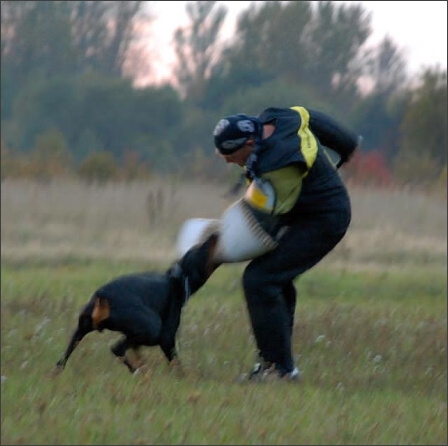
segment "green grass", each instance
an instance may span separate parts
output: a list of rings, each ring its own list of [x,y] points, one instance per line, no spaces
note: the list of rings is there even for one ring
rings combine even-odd
[[[163,271],[175,256],[175,238],[181,223],[190,217],[217,218],[232,200],[222,197],[229,184],[178,183],[166,178],[157,178],[150,182],[89,186],[79,182],[63,181],[41,184],[25,181],[3,181],[1,189],[1,277],[1,357],[2,377],[1,444],[413,444],[447,444],[447,373],[446,198],[410,191],[389,191],[351,188],[353,222],[344,240],[315,268],[297,281],[298,297],[293,345],[295,358],[305,377],[299,386],[280,383],[261,385],[238,384],[235,379],[253,365],[254,347],[240,283],[242,265],[223,265],[185,307],[178,339],[185,374],[181,376],[170,370],[159,348],[144,350],[150,373],[132,376],[114,358],[108,349],[120,334],[108,332],[89,334],[72,355],[63,374],[55,378],[50,375],[75,326],[79,310],[97,287],[119,274],[147,269]]]
[[[447,328],[446,273],[439,268],[352,272],[348,269],[317,267],[297,281],[298,297],[294,335],[294,354],[304,376],[303,383],[239,384],[236,378],[251,367],[254,359],[254,347],[240,283],[242,265],[222,266],[185,307],[178,340],[185,372],[183,376],[170,369],[158,348],[144,350],[150,372],[133,376],[110,354],[109,347],[120,334],[111,332],[93,333],[85,338],[70,359],[64,372],[56,378],[51,376],[52,368],[62,353],[75,326],[78,312],[97,286],[122,273],[147,269],[164,270],[169,263],[160,263],[67,259],[62,260],[32,261],[2,261],[1,301],[2,389],[1,444],[336,444],[447,444],[447,405],[446,370]]]

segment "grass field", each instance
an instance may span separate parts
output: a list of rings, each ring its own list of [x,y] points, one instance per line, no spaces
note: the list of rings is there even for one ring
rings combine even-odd
[[[235,379],[253,365],[254,347],[240,285],[243,264],[221,266],[185,308],[178,339],[185,375],[170,370],[158,348],[144,350],[150,372],[133,376],[110,355],[109,346],[119,337],[115,332],[93,333],[84,339],[59,377],[50,375],[75,325],[78,311],[96,287],[118,274],[149,269],[164,271],[175,257],[175,237],[181,222],[188,217],[216,218],[231,201],[223,196],[223,185],[185,184],[156,180],[147,184],[88,186],[77,183],[34,184],[25,182],[2,182],[1,252],[2,260],[1,302],[2,406],[1,444],[342,444],[447,444],[447,367],[446,198],[402,192],[352,190],[353,223],[345,239],[324,261],[297,281],[298,299],[294,332],[294,353],[305,378],[302,383],[241,384]]]

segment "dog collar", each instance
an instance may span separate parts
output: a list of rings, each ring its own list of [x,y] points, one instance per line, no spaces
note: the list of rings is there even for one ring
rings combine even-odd
[[[181,266],[177,261],[173,266],[171,272],[171,276],[176,279],[182,280],[184,291],[184,305],[190,297],[191,295],[191,291],[190,282],[188,277],[184,272],[183,268]]]

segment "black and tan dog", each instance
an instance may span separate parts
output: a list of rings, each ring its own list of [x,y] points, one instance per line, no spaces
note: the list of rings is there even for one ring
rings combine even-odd
[[[62,371],[73,351],[86,334],[96,330],[100,332],[105,329],[120,332],[124,335],[111,349],[112,353],[122,361],[133,374],[141,365],[138,349],[142,346],[159,346],[170,363],[177,358],[175,339],[180,322],[181,311],[188,298],[200,288],[218,266],[212,261],[217,241],[217,234],[212,234],[204,242],[194,246],[165,273],[145,272],[126,275],[116,278],[96,290],[90,300],[81,311],[77,327],[72,336],[65,353],[57,363],[54,371],[56,374]],[[136,357],[132,358],[126,354],[129,349],[133,350]]]

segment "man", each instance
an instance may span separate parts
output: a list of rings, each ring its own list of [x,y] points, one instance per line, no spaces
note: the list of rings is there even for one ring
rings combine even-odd
[[[292,338],[296,300],[295,279],[315,265],[335,247],[345,235],[351,219],[350,197],[336,168],[348,161],[360,143],[361,137],[344,127],[334,119],[322,113],[299,106],[289,108],[267,108],[258,117],[241,114],[227,116],[219,121],[214,130],[214,140],[217,153],[228,163],[234,163],[244,168],[248,186],[242,201],[262,229],[272,237],[276,246],[251,260],[244,271],[242,282],[250,320],[260,359],[248,376],[248,380],[270,380],[275,379],[298,380],[300,375],[292,357]],[[340,157],[339,165],[334,164],[326,147],[338,153]]]

